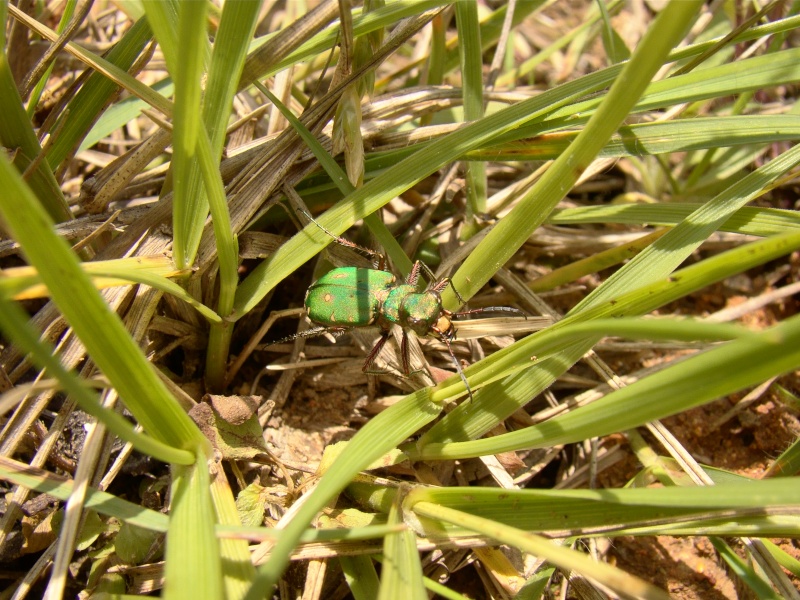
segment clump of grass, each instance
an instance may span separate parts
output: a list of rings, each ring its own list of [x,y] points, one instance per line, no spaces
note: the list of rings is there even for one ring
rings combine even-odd
[[[486,12],[478,3],[323,3],[302,14],[298,4],[146,2],[140,12],[87,15],[68,2],[57,33],[46,28],[50,16],[7,7],[0,65],[0,136],[10,154],[0,160],[3,267],[0,326],[4,336],[0,476],[13,487],[0,526],[0,547],[22,534],[22,506],[36,492],[66,501],[60,530],[55,512],[41,511],[40,533],[49,545],[35,568],[12,584],[17,599],[39,584],[51,599],[72,592],[142,593],[149,589],[120,578],[162,558],[164,597],[261,598],[270,595],[293,559],[303,566],[306,597],[328,597],[343,580],[356,598],[461,596],[463,589],[432,580],[436,565],[481,564],[470,580],[515,597],[535,598],[568,587],[595,586],[628,597],[665,598],[664,589],[620,569],[595,546],[598,537],[708,535],[730,575],[757,594],[797,597],[788,574],[800,576],[800,563],[767,538],[796,537],[798,447],[789,440],[756,478],[736,471],[729,462],[701,464],[662,420],[750,389],[738,410],[766,396],[796,412],[796,372],[800,363],[800,323],[789,300],[796,291],[800,222],[792,196],[800,123],[793,105],[800,60],[790,42],[799,19],[772,6],[736,21],[693,0],[669,3],[658,15],[615,21],[623,2],[591,3],[573,24],[562,3],[513,2]],[[458,374],[443,374],[434,342],[410,349],[421,373],[409,378],[379,377],[376,406],[384,407],[344,442],[329,445],[308,474],[286,448],[267,448],[263,432],[276,402],[287,419],[302,406],[288,395],[309,383],[290,367],[277,381],[254,376],[271,350],[258,347],[276,320],[265,316],[268,305],[283,315],[303,299],[288,281],[311,281],[303,265],[360,222],[403,277],[420,256],[453,284],[442,291],[443,307],[514,305],[531,317],[458,323],[457,356],[473,355],[464,370],[472,395]],[[134,449],[169,467],[150,466],[149,508],[117,492],[137,480],[121,471]],[[756,276],[769,283],[742,306],[709,313],[725,280],[754,291]],[[75,416],[90,423],[75,465],[57,453]],[[631,485],[610,482],[615,460],[636,465],[619,474]],[[322,254],[335,264],[353,264],[357,259],[336,249]],[[297,214],[313,214],[316,222],[291,230]],[[390,381],[412,393],[389,402]],[[112,46],[102,56],[95,46],[100,29]],[[622,21],[640,26],[624,40],[617,28]],[[718,414],[709,431],[715,436],[731,416]],[[37,64],[34,39],[52,49]],[[347,386],[367,384],[360,373]],[[302,337],[291,351],[296,364]]]

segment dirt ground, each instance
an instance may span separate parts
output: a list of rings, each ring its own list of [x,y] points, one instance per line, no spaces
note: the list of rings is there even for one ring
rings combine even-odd
[[[700,463],[754,478],[762,477],[774,458],[800,435],[800,420],[797,413],[780,400],[772,388],[759,395],[741,393],[663,420],[664,424]],[[315,469],[326,445],[352,436],[361,423],[384,407],[378,402],[370,401],[372,389],[367,386],[364,375],[359,377],[360,359],[353,358],[342,366],[308,373],[298,378],[288,404],[274,410],[268,424],[267,441],[282,461],[308,471]],[[622,536],[608,540],[607,555],[609,562],[662,588],[678,600],[706,600],[748,598],[748,594],[729,571],[707,537]],[[641,468],[620,434],[601,440],[601,445],[622,445],[625,457],[598,473],[598,486],[619,487],[625,485]],[[704,303],[708,312],[741,302],[743,297],[726,285],[692,300],[692,312]],[[797,311],[800,306],[795,298],[783,304],[752,313],[747,318],[751,325],[763,327]],[[470,598],[487,598],[474,570],[468,567],[466,572],[452,573],[448,585]],[[613,365],[623,370],[626,360],[634,360],[640,365],[669,359],[661,354],[650,359],[620,354]],[[531,488],[553,486],[555,464],[527,484]],[[775,543],[796,559],[800,559],[800,541],[795,539],[773,539]],[[800,391],[800,372],[782,377],[778,382],[787,390]],[[485,473],[476,465],[472,475],[478,482]],[[413,475],[413,470],[400,467],[395,474]],[[742,554],[740,542],[728,540]],[[462,473],[470,473],[470,465],[463,465]]]
[[[724,399],[664,420],[665,424],[701,463],[755,478],[761,477],[773,458],[800,434],[800,422],[796,414],[769,393],[717,427],[714,422],[736,405],[738,398]],[[608,559],[611,563],[668,591],[672,597],[681,600],[733,599],[748,597],[730,574],[709,540],[703,537],[643,537],[623,536],[611,539],[608,548]],[[293,396],[291,409],[276,411],[270,422],[270,447],[283,449],[278,458],[292,464],[314,468],[327,444],[350,436],[369,411],[366,386],[355,386],[321,394],[310,385],[303,393]],[[641,468],[631,453],[625,459],[600,472],[598,477],[600,486],[622,486]],[[470,598],[489,597],[475,594],[477,581],[463,573],[448,583]],[[786,552],[800,560],[800,541],[793,539],[773,539]],[[798,378],[797,373],[781,381],[789,389],[798,389]],[[614,436],[615,443],[622,437]]]

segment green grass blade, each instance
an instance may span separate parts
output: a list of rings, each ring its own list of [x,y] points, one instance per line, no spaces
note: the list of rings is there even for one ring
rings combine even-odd
[[[684,203],[659,203],[657,204],[636,204],[601,206],[590,206],[572,209],[556,209],[547,221],[557,225],[603,223],[669,225],[676,225],[700,208],[700,204]],[[791,229],[796,230],[800,229],[800,215],[795,211],[757,207],[742,207],[719,226],[718,230],[765,237],[783,233]]]
[[[666,592],[633,576],[629,575],[605,562],[596,561],[585,554],[558,545],[549,539],[498,523],[495,521],[427,502],[417,502],[414,507],[415,512],[427,517],[458,524],[475,532],[489,537],[500,543],[509,545],[536,556],[543,557],[549,562],[567,571],[576,571],[612,589],[624,597],[665,600],[671,598]]]
[[[173,156],[175,244],[177,264],[187,264],[194,261],[209,209],[211,213],[219,263],[219,296],[217,312],[221,315],[230,314],[238,281],[238,245],[231,226],[226,197],[219,171],[219,162],[232,100],[261,3],[233,3],[224,9],[212,57],[204,105],[201,113],[200,84],[208,44],[205,36],[198,36],[196,32],[205,30],[205,3],[181,4],[179,24],[179,43],[173,63],[178,70],[172,72],[176,83],[175,133]],[[215,323],[211,330],[206,361],[206,378],[211,389],[221,389],[232,327],[228,321]]]
[[[149,104],[135,96],[129,96],[112,105],[99,117],[94,125],[84,137],[79,147],[79,151],[86,150],[135,119],[141,114],[142,110],[148,108]],[[151,86],[152,93],[167,98],[172,96],[174,92],[174,86],[171,79],[165,78]]]
[[[173,132],[173,154],[171,164],[173,191],[173,224],[174,238],[173,247],[174,259],[179,268],[185,268],[189,265],[190,255],[188,240],[199,219],[205,220],[206,212],[198,215],[195,201],[199,184],[199,174],[192,170],[191,165],[195,158],[197,137],[201,121],[200,94],[200,80],[208,47],[205,18],[207,2],[184,3],[179,6],[172,2],[145,2],[145,7],[155,35],[163,51],[166,63],[175,85],[175,98]]]
[[[211,323],[219,323],[223,320],[218,314],[192,297],[186,290],[167,278],[185,274],[174,269],[171,260],[165,257],[158,257],[154,260],[150,260],[146,257],[139,257],[80,263],[81,268],[90,276],[97,287],[108,287],[114,285],[126,285],[130,283],[140,283],[168,293],[192,306]],[[37,274],[29,274],[30,268],[6,269],[4,278],[0,280],[0,296],[9,298],[21,295],[32,286],[39,285],[41,281]],[[25,298],[47,296],[46,287],[43,294],[24,294]],[[15,272],[24,270],[24,274],[18,275]]]
[[[422,567],[414,533],[409,528],[397,533],[388,535],[384,540],[381,579],[378,600],[403,600],[407,599],[424,600],[428,598],[423,582],[423,576]],[[402,523],[402,518],[399,508],[395,504],[389,512],[389,524]]]
[[[178,13],[178,3],[174,0],[161,1],[157,0],[143,0],[142,5],[146,15],[146,20],[152,29],[155,38],[161,47],[168,70],[174,73],[180,66],[179,59],[180,53],[177,35],[179,18]]]
[[[238,281],[238,239],[233,235],[224,188],[216,162],[211,153],[211,143],[205,130],[201,129],[197,147],[200,171],[208,196],[216,242],[219,265],[219,296],[217,314],[228,316],[232,312]],[[207,370],[206,375],[210,389],[220,390],[223,386],[227,352],[232,331],[232,323],[226,320],[220,325],[212,325],[206,362]]]
[[[717,66],[709,67],[651,83],[633,107],[631,112],[640,112],[673,105],[682,102],[698,101],[725,95],[725,90],[735,90],[739,92],[767,88],[784,83],[797,81],[800,68],[797,64],[800,49],[794,48]],[[571,107],[554,111],[551,119],[570,118],[579,113],[583,115],[589,114],[605,100],[602,96],[580,102]],[[627,66],[614,66],[606,70],[616,73]]]
[[[418,456],[411,455],[411,459],[454,458],[492,454],[525,448],[536,448],[572,442],[625,430],[689,409],[800,367],[800,318],[794,317],[767,331],[701,353],[614,392],[591,404],[534,426],[515,432],[477,441],[448,444],[432,444],[421,448]]]
[[[369,556],[349,556],[342,554],[338,559],[351,592],[355,600],[372,600],[378,596],[380,582],[372,560]]]
[[[540,392],[589,350],[600,336],[596,336],[581,342],[559,341],[559,330],[576,322],[644,314],[713,283],[787,254],[800,246],[800,233],[788,233],[737,248],[676,272],[666,280],[635,289],[605,304],[563,319],[544,331],[536,333],[466,369],[465,374],[476,388],[495,378],[497,374],[523,367],[527,372],[512,376],[506,380],[492,383],[474,393],[474,402],[461,404],[421,437],[418,443],[422,447],[431,442],[461,441],[479,437],[502,421]],[[455,393],[463,393],[463,385],[457,377],[452,377],[436,387],[434,398],[449,398]],[[531,358],[545,356],[532,364]]]
[[[25,254],[50,290],[51,296],[64,316],[86,347],[89,354],[119,393],[129,409],[150,435],[172,446],[185,447],[190,444],[207,443],[197,428],[172,397],[125,328],[117,315],[110,310],[79,265],[77,260],[65,241],[55,235],[52,223],[36,198],[6,159],[0,157],[0,184],[7,193],[0,196],[0,212],[13,236],[21,245]]]
[[[762,115],[703,117],[665,122],[645,123],[620,127],[599,153],[600,157],[642,156],[744,145],[755,147],[780,141],[792,141],[797,139],[800,128],[800,118],[795,115]],[[468,152],[467,158],[483,160],[546,160],[556,158],[565,151],[578,135],[578,131],[561,131],[549,135],[545,134],[530,138],[519,138],[496,145]]]
[[[238,77],[242,70],[246,54],[254,31],[261,2],[233,2],[224,6],[211,57],[202,108],[202,117],[210,142],[211,161],[204,160],[205,167],[192,161],[189,166],[188,184],[185,194],[187,204],[185,212],[187,218],[185,248],[187,263],[194,263],[209,210],[209,202],[213,203],[212,219],[221,221],[220,227],[215,227],[215,236],[221,261],[228,263],[224,295],[232,294],[230,272],[230,249],[234,243],[225,201],[225,217],[220,216],[221,207],[217,189],[213,200],[208,197],[210,193],[202,184],[202,180],[212,176],[211,172],[200,175],[197,169],[207,169],[213,165],[213,174],[218,172],[234,95],[237,89]],[[230,305],[227,298],[221,303],[226,315]],[[192,36],[192,31],[200,25],[189,26],[187,35]]]
[[[174,189],[173,214],[175,240],[174,247],[176,265],[185,265],[193,259],[206,217],[210,205],[220,267],[220,292],[217,313],[223,315],[230,314],[237,283],[238,253],[236,241],[232,233],[226,198],[218,167],[218,152],[216,157],[202,119],[200,82],[208,49],[207,35],[197,35],[206,29],[206,3],[184,3],[179,6],[177,42],[171,29],[167,11],[159,3],[147,7],[161,17],[156,32],[175,53],[167,62],[172,66],[176,92],[172,169]],[[226,322],[212,328],[206,362],[208,367],[206,376],[212,389],[220,389],[224,378],[225,355],[232,326]],[[225,121],[230,109],[219,105],[224,99],[229,103],[235,86],[231,85],[214,94],[215,103],[212,118]],[[223,134],[217,121],[214,125],[218,137]],[[242,52],[238,53],[238,68],[243,64]],[[215,83],[221,85],[218,73]],[[251,17],[253,12],[245,11]]]
[[[792,489],[797,483],[789,480],[753,480],[740,477],[739,481],[711,486],[632,488],[594,490],[514,490],[491,488],[417,487],[409,492],[404,503],[406,510],[414,512],[417,502],[430,503],[477,515],[523,530],[563,535],[602,535],[610,533],[646,535],[656,528],[704,519],[725,525],[733,512],[740,518],[747,516],[759,518],[765,535],[769,535],[769,520],[782,515],[787,517],[784,534],[795,535],[800,523],[796,514],[797,498]],[[463,535],[467,533],[458,527],[449,527],[443,532],[435,522],[409,520],[421,535]]]
[[[765,600],[781,600],[782,596],[778,595],[772,587],[765,580],[758,576],[751,563],[750,565],[743,559],[724,541],[718,538],[710,538],[715,549],[727,566],[751,591],[757,598]]]
[[[209,472],[205,457],[200,453],[194,466],[188,467],[173,467],[170,520],[166,544],[163,598],[168,600],[179,599],[191,600],[202,599],[217,600],[224,597],[219,542],[215,536],[214,527],[216,520],[209,490]]]
[[[119,89],[117,83],[102,73],[94,72],[88,79],[68,105],[68,109],[54,126],[54,138],[46,153],[48,162],[54,170],[60,168],[63,162],[79,145],[107,105],[110,99]],[[104,59],[96,59],[121,74],[126,81],[132,81],[137,89],[146,87],[127,74],[127,70],[131,67],[149,41],[151,33],[147,19],[140,19],[128,30],[123,38],[115,45]],[[152,94],[152,90],[148,89],[148,93]]]
[[[477,120],[483,117],[484,110],[483,89],[483,70],[481,44],[477,5],[474,0],[456,2],[455,10],[459,41],[459,56],[461,67],[464,121],[468,122]],[[465,221],[467,230],[461,235],[470,236],[476,232],[474,220],[475,216],[486,212],[487,180],[485,164],[472,161],[465,164],[466,191],[467,197]]]
[[[795,475],[800,472],[800,438],[794,442],[778,456],[768,470],[767,475],[772,476],[786,476]]]
[[[258,0],[249,2],[234,2],[224,4],[220,23],[214,41],[204,102],[204,118],[211,142],[212,155],[217,157],[221,154],[226,134],[227,123],[231,112],[232,101],[237,89],[238,75],[242,71],[246,56],[257,22],[257,18],[262,2]]]
[[[6,49],[5,36],[3,31],[0,49],[0,141],[5,148],[15,149],[13,160],[15,166],[20,173],[25,173],[36,159],[40,157],[42,150],[29,118],[24,110],[10,66]],[[41,201],[50,218],[57,222],[69,220],[72,214],[53,174],[46,161],[39,161],[37,166],[27,175],[29,184]],[[0,17],[6,22],[6,3],[0,7]]]
[[[630,112],[636,113],[685,103],[741,93],[743,85],[748,85],[747,90],[755,90],[793,83],[800,79],[800,68],[798,64],[800,49],[793,48],[771,54],[698,70],[692,73],[673,77],[651,83]],[[499,144],[538,135],[552,130],[580,126],[592,117],[605,96],[600,96],[577,102],[555,110],[544,122],[523,126],[496,138],[495,143]],[[616,65],[582,78],[602,75],[612,80],[620,75],[624,65]]]
[[[453,277],[453,284],[465,299],[470,299],[531,235],[568,191],[629,113],[672,48],[678,44],[687,26],[695,16],[700,3],[683,1],[670,3],[653,24],[607,94],[601,106],[569,149],[561,155],[521,199],[509,215],[498,223],[467,258]],[[442,293],[444,306],[453,307],[459,303],[450,289]]]
[[[119,498],[112,494],[89,487],[84,505],[86,509],[95,510],[101,514],[114,517],[129,524],[153,531],[166,532],[168,525],[168,517],[161,513]],[[72,493],[74,485],[72,481],[0,455],[0,478],[13,483],[41,493],[45,493],[64,501],[68,500]]]
[[[486,52],[495,46],[501,34],[508,7],[507,3],[501,5],[486,18],[480,22],[480,34],[479,38],[481,42],[481,52]],[[512,26],[516,26],[548,3],[541,0],[530,0],[523,2],[517,2],[512,19]],[[459,49],[451,43],[448,56],[445,62],[445,72],[451,72],[457,70],[460,64]]]
[[[37,335],[29,324],[27,315],[18,305],[0,297],[0,329],[19,347],[32,354],[34,362],[57,378],[66,391],[73,397],[83,410],[105,424],[109,431],[124,441],[129,442],[139,451],[162,461],[178,464],[191,464],[194,460],[192,453],[166,444],[149,436],[136,432],[132,424],[115,411],[105,408],[97,397],[96,393],[88,388],[77,375],[63,368],[51,346],[39,340]]]
[[[780,565],[796,577],[800,577],[800,561],[787,553],[769,540],[763,539],[761,541]]]
[[[445,600],[469,600],[469,598],[457,592],[438,582],[426,577],[424,579],[424,583],[427,590],[436,595],[433,597],[439,597]],[[520,600],[525,600],[518,596],[516,597]]]
[[[602,25],[601,29],[603,44],[607,55],[611,63],[617,63],[630,59],[630,53],[623,40],[613,27],[608,8],[605,2],[598,2],[597,4],[602,20]]]

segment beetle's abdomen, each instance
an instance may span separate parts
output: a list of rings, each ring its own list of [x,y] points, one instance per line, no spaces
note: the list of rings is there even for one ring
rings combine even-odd
[[[305,299],[305,304],[310,319],[317,324],[332,327],[357,327],[372,325],[379,316],[380,309],[396,279],[390,272],[354,267],[341,267],[332,270],[323,276],[310,286]]]

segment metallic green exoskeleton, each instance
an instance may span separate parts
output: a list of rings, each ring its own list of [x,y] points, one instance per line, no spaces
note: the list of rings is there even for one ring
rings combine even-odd
[[[417,261],[404,284],[398,284],[396,277],[387,271],[354,267],[340,267],[332,270],[313,283],[306,294],[305,304],[310,320],[322,328],[310,331],[311,336],[326,331],[338,332],[356,327],[378,326],[381,331],[381,337],[365,361],[364,370],[368,371],[388,338],[392,325],[399,325],[403,330],[401,353],[405,375],[409,373],[407,342],[407,329],[421,336],[434,335],[449,344],[455,337],[455,329],[450,318],[456,314],[468,314],[475,311],[464,313],[452,313],[442,307],[440,293],[450,282],[448,278],[436,281],[421,293],[418,289],[419,275],[424,266]]]
[[[304,300],[310,320],[317,324],[329,327],[356,327],[374,325],[381,314],[381,310],[391,291],[396,285],[396,277],[388,272],[379,270],[353,267],[336,268],[324,275],[310,286]]]
[[[304,302],[310,320],[320,327],[278,341],[285,341],[301,337],[311,337],[328,332],[341,333],[354,328],[376,326],[380,329],[381,336],[365,360],[363,371],[368,372],[388,339],[393,324],[402,327],[401,353],[404,375],[411,374],[408,346],[408,329],[421,337],[434,336],[445,343],[468,393],[472,397],[471,389],[450,344],[457,337],[453,321],[465,315],[488,312],[505,312],[525,316],[520,310],[510,307],[491,307],[454,313],[443,308],[440,294],[451,282],[449,278],[436,280],[432,272],[420,261],[416,261],[404,283],[398,283],[395,276],[382,268],[384,261],[378,253],[356,245],[329,232],[317,223],[319,227],[339,243],[369,255],[380,256],[379,269],[352,267],[338,267],[325,274],[309,287]],[[419,277],[423,270],[432,282],[423,290],[419,290]]]

